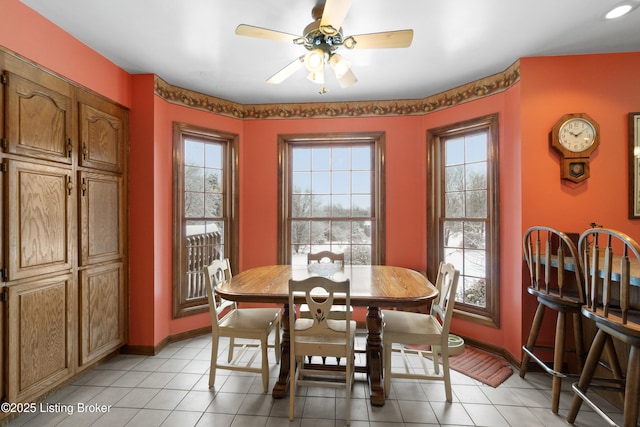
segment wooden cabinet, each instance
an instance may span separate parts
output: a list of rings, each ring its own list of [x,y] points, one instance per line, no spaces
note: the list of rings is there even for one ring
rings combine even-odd
[[[6,206],[5,213],[8,231],[7,235],[8,245],[12,252],[7,261],[7,278],[11,281],[64,270],[71,271],[75,247],[75,193],[70,169],[61,167],[10,159],[6,159],[4,163],[7,194],[10,201]]]
[[[127,199],[126,195],[128,114],[126,109],[104,98],[0,49],[2,91],[0,95],[1,166],[0,209],[3,225],[0,231],[0,269],[2,280],[0,322],[6,337],[0,349],[0,397],[11,402],[32,402],[79,372],[119,349],[127,341]]]
[[[82,92],[78,94],[79,110],[79,148],[80,152],[79,165],[86,167],[115,172],[122,172],[123,164],[123,146],[125,125],[122,115],[122,110],[116,106],[86,92]]]
[[[100,172],[79,171],[80,193],[79,213],[80,235],[79,267],[80,271],[80,340],[82,344],[79,363],[81,367],[106,355],[125,343],[126,317],[126,292],[123,268],[124,248],[124,197],[122,176]]]
[[[8,368],[7,373],[6,399],[10,402],[31,401],[51,388],[70,378],[74,371],[74,355],[76,321],[74,316],[76,296],[75,282],[71,273],[30,282],[21,282],[7,286],[7,349],[6,356]]]
[[[71,164],[73,151],[72,136],[72,109],[71,86],[63,81],[53,78],[48,73],[34,71],[30,73],[34,81],[5,70],[2,77],[5,87],[6,111],[5,136],[3,142],[8,152],[16,154]]]
[[[126,316],[125,309],[125,293],[123,273],[123,266],[122,262],[119,262],[84,270],[80,274],[80,335],[81,339],[80,360],[81,365],[97,360],[101,357],[107,355],[120,346],[124,344],[125,337],[124,333]]]
[[[124,269],[125,253],[126,208],[124,163],[125,131],[127,127],[127,117],[123,109],[87,91],[79,91],[77,95],[78,115],[78,192],[79,204],[78,223],[79,229],[78,266],[80,279],[79,334],[81,345],[79,357],[79,369],[83,368],[105,356],[125,343],[126,335],[126,312],[127,304]]]
[[[119,261],[123,258],[124,250],[124,212],[122,208],[124,204],[122,177],[115,175],[80,171],[79,175],[80,191],[80,267],[110,261]]]

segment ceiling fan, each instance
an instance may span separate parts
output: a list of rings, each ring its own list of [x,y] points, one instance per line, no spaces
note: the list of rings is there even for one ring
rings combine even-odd
[[[235,32],[239,35],[292,43],[303,46],[308,52],[295,59],[268,79],[267,83],[278,84],[282,82],[304,66],[309,71],[308,79],[316,83],[323,85],[320,93],[326,93],[324,74],[325,65],[329,64],[342,88],[353,85],[357,80],[351,69],[349,62],[336,52],[339,48],[354,49],[399,48],[410,47],[414,33],[412,29],[367,34],[344,36],[341,26],[350,8],[352,0],[327,0],[316,5],[312,11],[313,22],[306,26],[302,36],[244,24],[238,25]]]

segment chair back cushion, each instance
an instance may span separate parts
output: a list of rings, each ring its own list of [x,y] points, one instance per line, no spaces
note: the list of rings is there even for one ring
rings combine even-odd
[[[523,240],[524,259],[528,267],[530,279],[529,284],[529,291],[536,296],[562,304],[564,303],[580,305],[584,303],[584,284],[582,266],[582,261],[575,244],[570,236],[565,233],[550,227],[542,226],[535,226],[530,228],[525,232]]]

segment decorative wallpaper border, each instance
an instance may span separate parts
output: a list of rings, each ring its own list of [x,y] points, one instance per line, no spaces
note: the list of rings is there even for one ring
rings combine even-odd
[[[335,102],[331,103],[267,104],[246,105],[233,102],[174,86],[155,76],[154,89],[156,95],[172,103],[239,119],[279,119],[357,117],[404,116],[425,114],[482,98],[502,92],[517,83],[520,78],[520,63],[517,61],[504,71],[423,99],[413,100]]]

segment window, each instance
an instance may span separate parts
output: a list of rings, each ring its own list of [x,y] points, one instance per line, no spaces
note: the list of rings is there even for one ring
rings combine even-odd
[[[497,177],[498,159],[498,119],[496,114],[428,131],[428,174],[430,194],[428,198],[428,269],[430,273],[436,272],[440,260],[453,263],[461,273],[456,298],[456,315],[473,319],[482,323],[497,326],[499,319],[498,305],[499,277],[498,263],[499,251],[498,245],[499,221],[499,193]]]
[[[281,263],[306,264],[306,254],[326,250],[345,253],[345,264],[384,264],[384,219],[382,209],[384,205],[384,155],[384,134],[332,134],[307,136],[281,136],[279,141],[280,157],[280,189],[279,193],[280,243],[279,254]]]
[[[237,271],[237,248],[232,243],[238,232],[234,214],[237,210],[237,198],[234,193],[237,186],[236,156],[237,135],[228,134],[174,122],[174,175],[173,198],[174,203],[173,294],[173,316],[179,317],[208,311],[203,268],[215,259],[230,258],[233,271]]]

